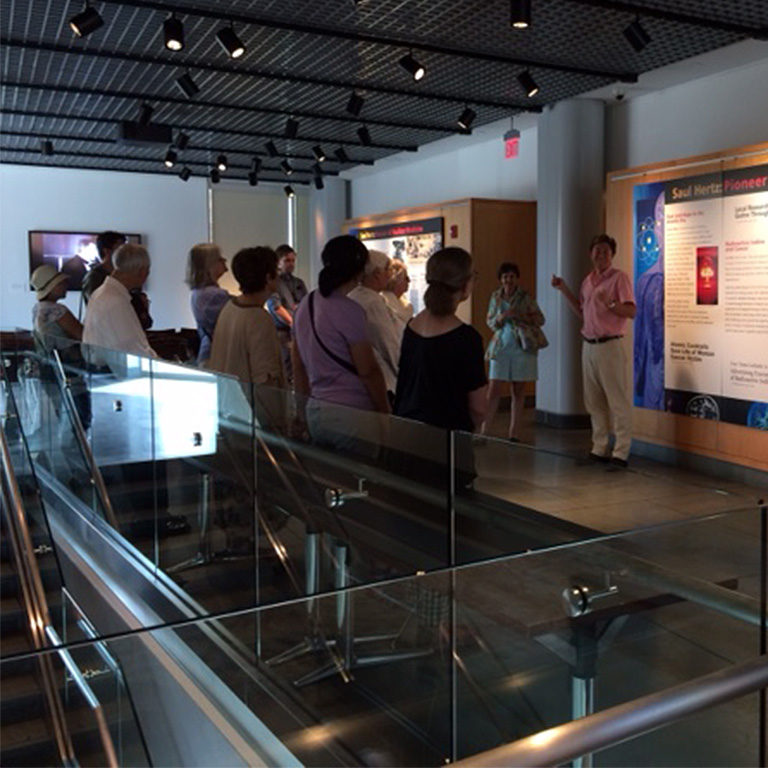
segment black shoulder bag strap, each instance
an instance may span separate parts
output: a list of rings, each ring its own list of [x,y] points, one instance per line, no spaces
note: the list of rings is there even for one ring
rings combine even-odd
[[[331,351],[323,342],[316,329],[314,315],[314,290],[308,295],[310,320],[312,329],[315,337],[320,346],[327,355],[339,365],[357,377],[358,373],[354,366]]]

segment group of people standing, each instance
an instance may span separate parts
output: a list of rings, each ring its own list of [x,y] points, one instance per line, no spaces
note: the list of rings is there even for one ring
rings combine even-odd
[[[228,266],[216,244],[198,244],[190,250],[186,277],[200,340],[199,364],[253,383],[294,390],[308,397],[307,424],[315,440],[344,448],[357,448],[372,437],[364,422],[348,414],[347,408],[406,417],[447,429],[487,433],[507,383],[512,401],[508,439],[519,441],[525,382],[537,380],[537,352],[548,343],[541,329],[546,320],[534,298],[521,287],[518,265],[506,261],[498,267],[499,288],[491,295],[486,319],[493,335],[484,355],[481,335],[455,315],[459,304],[470,296],[476,275],[470,254],[460,248],[445,248],[433,254],[427,262],[425,308],[415,316],[405,297],[409,281],[406,266],[377,251],[369,251],[356,237],[344,235],[332,239],[324,246],[317,290],[310,292],[295,274],[296,254],[290,246],[244,248],[234,256],[231,269],[242,293],[234,297],[218,285]],[[584,397],[593,425],[592,460],[627,465],[631,440],[630,407],[624,350],[620,340],[636,309],[628,276],[611,266],[617,245],[608,235],[598,235],[589,246],[593,267],[576,295],[558,275],[551,282],[582,321]],[[150,322],[148,301],[141,290],[150,270],[149,255],[143,246],[127,243],[122,235],[110,232],[98,236],[102,263],[85,276],[83,297],[87,304],[84,326],[59,301],[66,292],[66,277],[47,264],[31,275],[38,300],[32,313],[36,332],[136,354],[155,356],[144,331]],[[609,453],[609,433],[616,435]],[[487,378],[484,357],[490,364]]]

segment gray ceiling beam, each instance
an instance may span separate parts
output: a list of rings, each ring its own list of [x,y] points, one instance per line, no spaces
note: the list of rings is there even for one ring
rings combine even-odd
[[[37,117],[63,120],[74,120],[84,122],[92,122],[114,124],[121,122],[121,118],[113,117],[100,117],[67,113],[51,112],[40,110],[10,109],[1,108],[0,112],[1,116],[10,116]],[[176,124],[170,127],[189,133],[197,132],[212,133],[242,137],[253,140],[257,135],[262,137],[266,135],[231,129],[189,126]],[[336,145],[347,147],[351,145],[351,142],[341,142],[332,139],[324,142],[327,146]],[[215,145],[207,148],[206,151],[219,151],[219,146]],[[350,157],[350,165],[361,164],[358,160]],[[280,157],[290,157],[290,156],[280,152]],[[414,147],[412,151],[417,151]]]
[[[257,77],[270,80],[336,88],[347,91],[361,90],[367,93],[380,93],[427,101],[437,101],[454,105],[463,105],[468,104],[514,111],[542,112],[542,105],[472,98],[468,100],[465,96],[461,96],[423,91],[417,92],[401,88],[369,84],[363,82],[335,80],[299,75],[288,75],[255,68],[246,68],[234,64],[226,65],[219,65],[202,62],[181,61],[167,56],[151,56],[75,48],[59,44],[45,43],[28,43],[23,40],[2,36],[0,40],[0,45],[8,49],[15,48],[113,60],[127,61],[133,63],[153,64],[173,67],[178,70],[194,70]]]
[[[90,95],[139,100],[207,108],[225,109],[253,113],[260,113],[298,118],[334,121],[358,126],[363,125],[453,134],[462,133],[458,127],[449,127],[444,125],[407,123],[374,120],[342,115],[333,115],[311,111],[270,108],[255,105],[235,104],[137,92],[63,86],[2,80],[0,86],[69,93],[78,93]]]
[[[622,0],[569,0],[577,4],[622,12],[636,16],[659,19],[676,23],[691,25],[721,31],[728,32],[760,40],[768,40],[768,25],[758,28],[723,20],[714,19],[699,15],[687,14],[683,12],[666,10],[666,9],[626,2]]]
[[[227,8],[215,11],[175,3],[171,4],[154,0],[119,0],[118,5],[154,10],[164,13],[174,12],[178,15],[212,19],[222,22],[232,21],[241,24],[253,25],[316,36],[321,36],[398,48],[482,61],[563,72],[626,82],[636,82],[638,76],[634,73],[600,70],[555,62],[508,56],[475,50],[469,50],[408,39],[391,37],[336,28],[323,27],[250,14],[236,13]]]

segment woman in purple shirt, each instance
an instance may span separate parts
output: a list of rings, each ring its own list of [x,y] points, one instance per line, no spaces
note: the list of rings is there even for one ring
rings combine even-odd
[[[359,283],[368,257],[367,249],[360,241],[348,234],[329,240],[322,253],[323,268],[319,276],[319,290],[311,292],[298,306],[293,327],[294,341],[292,353],[295,386],[298,394],[312,397],[307,406],[307,421],[310,432],[316,441],[356,452],[371,453],[363,443],[376,444],[375,420],[361,418],[359,410],[390,413],[383,376],[375,358],[368,336],[365,310],[346,295]]]

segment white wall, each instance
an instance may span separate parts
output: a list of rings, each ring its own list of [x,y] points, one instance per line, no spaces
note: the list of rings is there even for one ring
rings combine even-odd
[[[628,101],[609,108],[606,129],[606,166],[608,171],[728,149],[768,140],[768,43],[753,42],[738,47],[746,57],[762,50],[761,60],[635,97],[628,91]],[[691,60],[686,66],[690,75],[695,77],[699,70],[697,61]],[[655,80],[652,72],[640,78],[641,85],[651,86]],[[723,58],[723,66],[727,65],[725,58],[729,51],[713,52],[707,59]]]
[[[373,168],[362,167],[344,175],[351,179],[351,216],[355,217],[407,207],[469,197],[524,200],[536,200],[537,182],[537,141],[536,120],[534,116],[516,117],[516,126],[521,130],[520,153],[516,159],[504,159],[503,135],[510,127],[510,120],[504,120],[476,129],[472,136],[456,135],[422,146],[417,153],[403,153],[378,161]]]
[[[152,259],[152,269],[147,285],[155,328],[194,326],[189,305],[189,291],[183,282],[186,257],[191,245],[208,239],[206,180],[193,178],[185,183],[176,177],[167,178],[157,175],[1,165],[0,171],[0,328],[30,327],[34,293],[29,289],[28,230],[54,230],[96,232],[111,229],[142,234]],[[71,293],[65,301],[76,314],[80,293]]]

